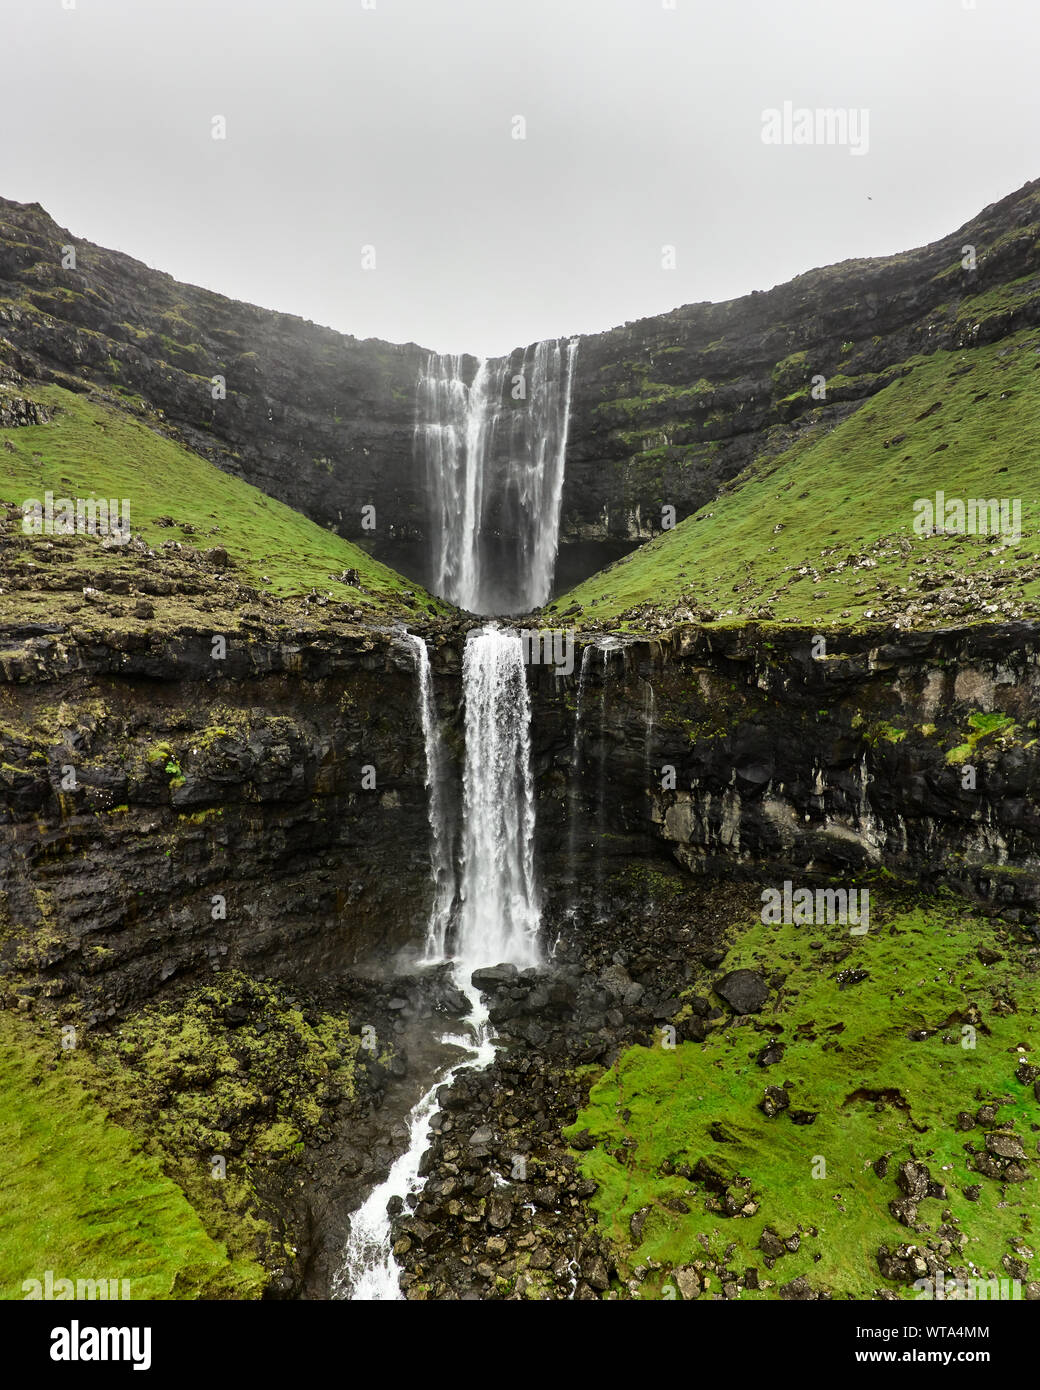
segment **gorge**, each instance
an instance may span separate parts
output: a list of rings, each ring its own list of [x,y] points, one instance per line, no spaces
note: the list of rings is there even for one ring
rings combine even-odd
[[[1040,897],[1040,519],[1036,393],[1040,360],[1040,183],[1030,183],[930,248],[813,271],[778,289],[483,360],[354,339],[184,285],[84,241],[73,273],[56,253],[71,237],[37,206],[0,202],[0,952],[5,1079],[16,1102],[72,1124],[57,1077],[146,1147],[193,1240],[174,1244],[158,1212],[143,1244],[175,1252],[158,1264],[124,1253],[135,1296],[375,1299],[908,1298],[919,1276],[1011,1276],[1040,1297],[1032,1250]],[[54,495],[129,497],[130,542],[24,530],[23,501]],[[769,921],[761,903],[786,884],[870,891],[870,931]],[[1019,499],[1019,536],[914,530],[915,500],[944,495]],[[567,633],[573,669],[535,658],[537,632]],[[2,1269],[9,1285],[39,1256],[28,1235]],[[99,1198],[117,1222],[129,1159]],[[35,1056],[48,1085],[31,1088],[20,1068]],[[823,1155],[828,1175],[806,1184],[809,1160]]]

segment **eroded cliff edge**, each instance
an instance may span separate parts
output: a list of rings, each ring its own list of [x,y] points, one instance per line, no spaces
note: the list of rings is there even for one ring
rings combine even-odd
[[[422,940],[429,894],[426,775],[413,654],[394,632],[309,629],[288,642],[258,633],[231,635],[226,661],[213,661],[209,634],[72,633],[8,627],[3,640],[4,954],[6,964],[33,972],[48,996],[73,992],[94,1000],[99,1012],[141,1003],[172,979],[230,966],[305,979],[365,962],[384,962]],[[660,637],[590,646],[578,716],[579,668],[563,679],[549,667],[531,667],[533,764],[539,799],[538,858],[549,907],[598,892],[631,859],[671,859],[694,874],[854,877],[873,870],[960,893],[1027,919],[1040,903],[1040,663],[1037,625],[1017,624],[931,631],[818,634],[805,629],[686,627]],[[462,625],[440,632],[433,674],[458,799]],[[213,916],[214,894],[225,900],[225,916]]]

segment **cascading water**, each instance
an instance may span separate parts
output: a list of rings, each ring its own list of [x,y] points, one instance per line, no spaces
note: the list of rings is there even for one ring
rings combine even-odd
[[[463,1048],[465,1055],[436,1077],[409,1116],[409,1143],[386,1177],[353,1216],[343,1262],[334,1284],[333,1296],[358,1301],[385,1301],[402,1299],[387,1207],[394,1196],[406,1200],[422,1187],[419,1171],[438,1092],[462,1066],[487,1066],[495,1055],[487,1013],[469,977],[477,966],[507,962],[523,967],[537,963],[540,916],[533,857],[535,815],[530,763],[530,707],[519,633],[491,626],[469,633],[463,663],[466,741],[459,927],[454,960],[455,981],[471,1002],[468,1036],[446,1035],[441,1042]],[[409,634],[417,656],[420,712],[425,741],[431,835],[431,870],[436,884],[427,934],[428,955],[444,953],[454,895],[454,877],[448,893],[441,869],[451,868],[450,839],[444,814],[443,760],[425,643]]]
[[[591,643],[583,647],[578,683],[568,796],[568,856],[567,860],[570,883],[570,912],[575,913],[578,898],[577,836],[579,815],[577,803],[583,758],[582,741],[582,720],[588,668],[595,648]]]
[[[466,757],[464,777],[464,820],[460,924],[457,954],[465,974],[482,964],[509,962],[525,967],[537,963],[540,914],[534,874],[533,849],[535,810],[530,765],[530,708],[521,640],[516,632],[490,626],[469,635],[464,656],[463,674],[466,714]]]
[[[647,809],[645,827],[645,838],[646,852],[649,859],[654,849],[654,835],[653,740],[656,715],[656,699],[651,681],[647,679],[645,683],[644,706],[644,771],[646,786]],[[648,875],[649,881],[647,891],[647,911],[652,916],[655,910],[654,875]]]
[[[605,867],[603,848],[607,831],[607,789],[606,785],[608,757],[607,732],[607,703],[608,681],[611,653],[619,647],[614,637],[599,639],[597,646],[602,654],[602,671],[599,716],[599,733],[600,737],[596,805],[595,899],[599,916],[603,917],[605,910],[605,898],[604,889]]]
[[[425,641],[418,635],[405,632],[404,636],[415,652],[418,677],[418,699],[425,751],[428,824],[430,829],[430,872],[434,887],[426,934],[426,960],[430,963],[444,959],[455,894],[455,879],[452,852],[451,827],[447,811],[444,778],[444,752],[434,697],[429,656]]]
[[[544,340],[525,350],[519,363],[516,358],[480,359],[468,381],[466,357],[431,354],[418,382],[417,446],[425,459],[432,513],[433,549],[430,588],[463,609],[478,613],[518,613],[543,605],[550,595],[557,552],[572,378],[578,341]]]
[[[463,1067],[488,1065],[494,1057],[494,1047],[485,1021],[466,1035],[444,1035],[441,1043],[464,1048],[464,1057],[439,1074],[409,1114],[409,1137],[406,1149],[394,1162],[386,1179],[373,1190],[351,1219],[351,1228],[342,1264],[333,1286],[333,1298],[355,1301],[396,1301],[404,1299],[399,1284],[399,1268],[394,1257],[391,1224],[387,1208],[393,1197],[405,1200],[420,1189],[422,1182],[419,1171],[427,1144],[430,1120],[438,1108],[438,1092],[442,1086],[450,1084],[456,1072]],[[466,991],[472,999],[478,996],[467,981]]]
[[[426,645],[417,635],[405,634],[416,656],[419,712],[424,737],[433,894],[426,934],[426,964],[453,956],[456,983],[472,1003],[467,1035],[441,1039],[464,1050],[463,1058],[438,1074],[409,1116],[409,1143],[386,1177],[355,1214],[333,1296],[358,1300],[401,1299],[387,1203],[396,1196],[406,1202],[421,1188],[419,1170],[439,1089],[463,1066],[488,1066],[494,1054],[487,1014],[470,979],[476,967],[507,962],[524,968],[539,962],[540,907],[534,868],[535,803],[530,767],[530,707],[521,639],[516,632],[492,625],[469,633],[464,654],[465,750],[460,871],[457,885],[444,776],[445,764]],[[540,342],[514,358],[479,361],[470,375],[471,359],[432,355],[420,380],[417,437],[426,461],[433,518],[432,589],[464,609],[479,613],[527,611],[544,603],[550,595],[557,551],[571,385],[577,342]]]
[[[656,716],[656,700],[652,684],[648,678],[645,682],[644,703],[644,768],[648,798],[651,793],[653,736]]]

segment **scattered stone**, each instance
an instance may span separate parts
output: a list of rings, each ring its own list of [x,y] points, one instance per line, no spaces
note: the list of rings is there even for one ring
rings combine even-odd
[[[761,1049],[756,1059],[758,1065],[765,1068],[778,1064],[782,1060],[784,1053],[784,1044],[777,1042],[771,1042]]]
[[[806,1277],[801,1275],[785,1285],[780,1286],[778,1290],[780,1298],[786,1301],[808,1301],[816,1298]]]
[[[512,983],[517,977],[519,972],[514,964],[504,963],[495,966],[485,967],[475,970],[471,976],[471,983],[473,987],[485,993],[492,993],[501,985]]]
[[[904,1195],[918,1202],[927,1195],[929,1183],[931,1179],[927,1167],[913,1161],[906,1161],[899,1166],[896,1181],[900,1190]]]
[[[898,1222],[903,1225],[912,1228],[916,1225],[918,1214],[918,1207],[913,1198],[906,1196],[892,1200],[889,1204],[889,1210]]]
[[[769,996],[769,987],[764,978],[757,972],[745,969],[739,969],[728,973],[715,983],[714,990],[739,1016],[760,1012]]]
[[[1003,1132],[993,1132],[986,1135],[985,1144],[988,1152],[1000,1158],[1012,1160],[1026,1160],[1026,1155],[1022,1142],[1016,1134]]]
[[[758,1108],[768,1117],[772,1118],[789,1108],[789,1098],[786,1090],[780,1087],[767,1087]]]
[[[497,1193],[490,1197],[487,1207],[487,1220],[489,1225],[497,1229],[503,1229],[508,1227],[513,1217],[513,1202],[509,1197],[503,1194]]]
[[[767,1256],[774,1259],[781,1257],[786,1253],[785,1244],[777,1234],[769,1228],[763,1230],[758,1243],[758,1248]]]

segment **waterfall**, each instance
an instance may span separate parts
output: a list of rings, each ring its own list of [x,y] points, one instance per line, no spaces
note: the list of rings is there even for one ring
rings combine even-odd
[[[595,899],[598,916],[602,919],[606,910],[604,889],[605,873],[604,845],[607,834],[607,767],[608,763],[607,716],[608,712],[607,697],[611,654],[620,647],[615,637],[608,637],[597,639],[597,646],[602,655],[602,670],[599,709],[599,741],[595,828]]]
[[[540,915],[534,872],[534,795],[530,767],[530,706],[521,640],[517,632],[490,626],[468,634],[463,666],[466,732],[461,900],[459,938],[456,952],[464,976],[480,965],[508,962],[527,967],[539,960],[537,937]]]
[[[647,801],[647,807],[645,827],[645,842],[648,865],[651,861],[655,848],[654,825],[654,815],[655,795],[654,791],[653,740],[656,711],[656,697],[650,680],[646,678],[644,700],[644,756],[645,794]],[[654,876],[649,873],[646,894],[646,908],[648,916],[652,918],[655,910]]]
[[[467,382],[467,357],[431,354],[418,380],[416,444],[425,462],[431,503],[432,556],[430,588],[470,613],[522,613],[544,604],[550,595],[557,551],[572,380],[578,341],[545,340],[510,358],[480,359]]]
[[[524,967],[538,963],[540,912],[534,872],[535,805],[530,765],[530,707],[520,634],[491,625],[468,634],[463,665],[466,743],[459,930],[454,965],[456,983],[471,1001],[468,1035],[446,1035],[441,1042],[463,1048],[464,1056],[439,1073],[409,1114],[409,1145],[351,1219],[351,1231],[333,1287],[333,1297],[358,1301],[402,1300],[387,1205],[393,1197],[412,1198],[422,1187],[420,1168],[438,1092],[463,1066],[487,1066],[495,1055],[486,1009],[469,979],[477,966],[508,962]],[[416,653],[420,711],[425,740],[434,898],[427,929],[427,956],[444,955],[454,894],[451,840],[444,806],[443,759],[426,646],[421,638],[405,634]]]
[[[429,655],[425,641],[418,635],[405,632],[404,637],[415,651],[418,680],[418,700],[425,752],[428,824],[430,829],[430,873],[433,884],[433,897],[427,923],[425,959],[430,962],[444,958],[455,893],[451,827],[447,811],[444,780],[444,752],[433,692]]]
[[[421,1190],[422,1180],[419,1171],[427,1143],[430,1120],[438,1108],[437,1096],[441,1086],[449,1085],[460,1068],[476,1065],[481,1068],[491,1062],[494,1049],[485,1023],[469,1036],[446,1035],[441,1042],[464,1048],[464,1057],[437,1074],[433,1082],[410,1112],[408,1145],[392,1166],[386,1179],[372,1190],[365,1202],[351,1217],[351,1227],[341,1266],[333,1282],[332,1298],[356,1301],[399,1301],[404,1298],[399,1285],[400,1271],[394,1258],[391,1225],[387,1205],[395,1196],[405,1199]]]
[[[590,643],[583,648],[578,682],[568,795],[568,845],[567,860],[570,883],[570,914],[576,912],[578,897],[577,845],[579,781],[583,763],[581,738],[582,728],[582,718],[588,668],[595,647]]]
[[[656,703],[654,691],[648,678],[645,682],[644,703],[644,766],[647,790],[647,795],[651,796],[651,786],[653,770],[652,757],[652,748],[656,710]]]

